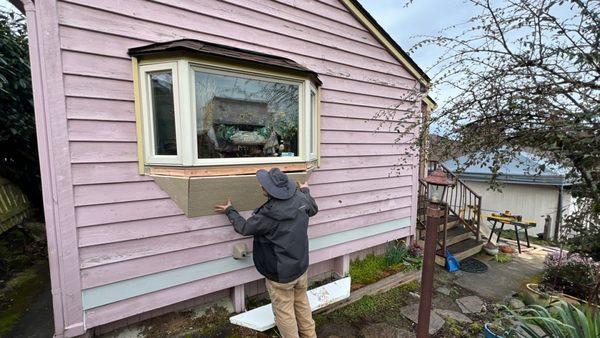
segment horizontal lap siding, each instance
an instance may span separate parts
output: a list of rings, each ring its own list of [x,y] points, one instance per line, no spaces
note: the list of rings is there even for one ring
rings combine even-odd
[[[206,1],[200,6],[193,0],[157,1],[68,0],[59,3],[59,14],[67,115],[83,284],[85,289],[230,256],[232,245],[241,241],[251,244],[250,240],[236,234],[221,215],[188,219],[150,178],[137,174],[137,153],[131,65],[126,49],[154,42],[185,38],[195,38],[290,58],[319,73],[323,83],[321,108],[321,167],[310,177],[311,189],[320,207],[320,213],[311,220],[309,236],[313,238],[411,216],[413,169],[404,162],[410,138],[399,139],[395,121],[414,106],[408,93],[415,85],[414,79],[341,4],[335,1],[293,0]],[[92,326],[117,315],[134,314],[141,301],[137,298],[88,311],[86,319]],[[197,295],[215,289],[196,283],[154,293],[149,299],[157,305],[174,302],[175,289],[194,291]],[[246,280],[233,280],[227,275],[212,278],[219,281],[217,289]],[[320,250],[319,256],[353,251],[342,244],[335,250]],[[397,113],[395,117],[375,119],[376,115],[384,111]],[[392,238],[400,232],[377,235],[371,241]],[[243,272],[241,276],[255,277],[255,272]]]

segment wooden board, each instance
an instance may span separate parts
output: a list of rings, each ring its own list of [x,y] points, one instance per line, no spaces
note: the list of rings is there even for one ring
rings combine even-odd
[[[351,277],[347,277],[336,281],[308,291],[307,294],[312,311],[315,311],[331,304],[345,299],[350,296]],[[252,310],[230,317],[230,323],[242,326],[261,332],[269,329],[275,326],[274,316],[271,303]]]
[[[222,203],[226,203],[228,198],[230,198],[238,210],[252,210],[258,207],[266,201],[255,175],[236,175],[234,176],[194,177],[160,176],[153,176],[155,181],[171,198],[188,217],[193,217],[213,215],[214,213],[213,209],[215,204]],[[308,178],[309,172],[296,172],[287,174],[291,179],[297,182],[305,182]]]

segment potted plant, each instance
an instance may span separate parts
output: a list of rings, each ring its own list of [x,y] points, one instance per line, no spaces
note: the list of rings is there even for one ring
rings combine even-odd
[[[512,332],[509,325],[510,324],[503,319],[497,319],[492,322],[486,323],[484,326],[484,338],[501,338],[509,336],[510,332]]]
[[[554,293],[549,292],[542,287],[538,284],[534,283],[527,283],[526,286],[526,291],[524,295],[524,299],[525,303],[531,305],[548,306],[553,303],[559,300],[559,297]]]
[[[498,254],[499,250],[497,246],[490,242],[488,242],[483,247],[485,252],[489,255],[494,256],[497,254]]]

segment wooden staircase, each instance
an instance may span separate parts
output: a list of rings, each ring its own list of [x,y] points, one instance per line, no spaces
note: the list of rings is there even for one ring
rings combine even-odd
[[[480,251],[484,244],[481,240],[480,230],[481,208],[481,197],[471,189],[467,185],[444,166],[438,163],[431,163],[429,167],[429,172],[439,169],[443,170],[455,184],[447,188],[443,203],[444,202],[448,208],[448,220],[444,227],[443,219],[433,220],[438,224],[438,233],[436,263],[442,266],[445,266],[446,251],[450,252],[456,259],[461,260],[476,254]],[[418,206],[417,231],[417,243],[424,248],[427,201],[428,192],[427,185],[423,180],[420,180]]]

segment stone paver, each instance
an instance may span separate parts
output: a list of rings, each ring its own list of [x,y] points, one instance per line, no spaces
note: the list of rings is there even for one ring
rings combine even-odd
[[[449,296],[451,291],[450,290],[450,289],[444,286],[441,286],[436,289],[437,292],[447,296]]]
[[[417,325],[418,322],[418,314],[419,304],[415,303],[404,307],[400,309],[400,313]],[[442,328],[443,324],[444,326],[444,321],[438,314],[431,310],[430,316],[429,335],[433,335]]]
[[[388,324],[384,323],[376,323],[378,324],[373,324],[366,327],[361,330],[361,334],[366,338],[411,338],[417,336],[412,332],[398,328]]]
[[[482,312],[484,305],[484,303],[482,299],[476,296],[466,296],[468,297],[463,297],[456,300],[456,302],[460,308],[463,313],[478,313]]]
[[[434,311],[443,318],[446,319],[451,319],[457,322],[462,323],[472,323],[471,319],[465,315],[459,312],[449,310],[437,309]]]

